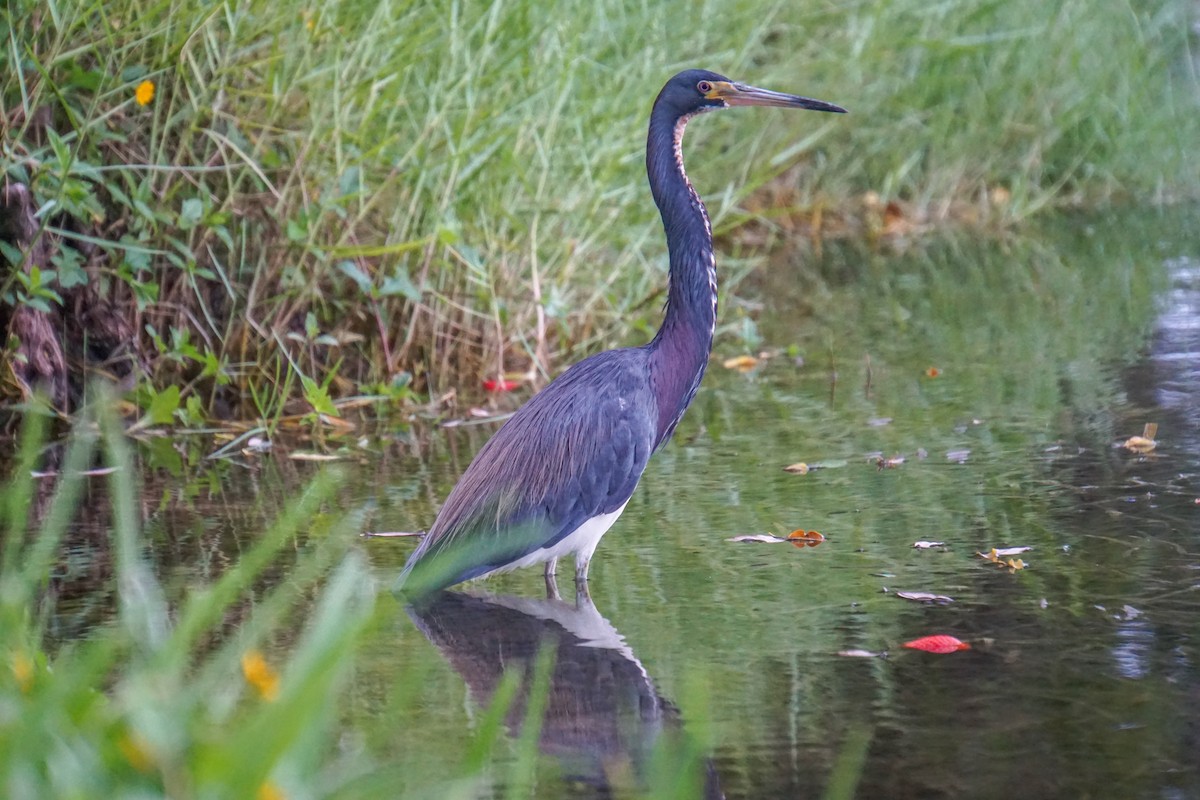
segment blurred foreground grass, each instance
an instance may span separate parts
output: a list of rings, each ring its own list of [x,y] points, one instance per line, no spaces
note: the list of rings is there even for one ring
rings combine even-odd
[[[20,311],[46,316],[59,333],[63,370],[93,369],[126,378],[152,421],[196,425],[215,415],[276,420],[289,410],[337,413],[334,400],[364,394],[395,399],[435,398],[460,385],[473,392],[481,376],[513,371],[539,381],[559,370],[563,356],[640,337],[656,323],[665,276],[664,252],[641,166],[645,119],[654,92],[679,67],[704,66],[762,85],[809,94],[849,106],[846,119],[750,112],[703,120],[689,144],[691,172],[733,254],[721,260],[726,289],[759,263],[755,244],[783,234],[880,236],[944,224],[1008,225],[1048,207],[1195,199],[1198,167],[1188,152],[1199,133],[1188,2],[919,2],[794,4],[720,0],[685,9],[574,0],[547,8],[531,1],[442,3],[150,0],[72,2],[9,0],[0,23],[0,160],[7,184],[27,186],[37,232],[33,244],[0,229],[0,324]],[[5,356],[29,361],[30,333],[10,325]]]
[[[4,545],[0,599],[0,651],[6,661],[0,679],[0,793],[9,798],[90,797],[261,797],[322,796],[320,791],[293,792],[292,786],[319,787],[338,777],[327,758],[337,721],[336,695],[350,667],[354,641],[372,617],[372,589],[361,557],[344,551],[345,536],[330,536],[301,561],[291,580],[262,596],[232,634],[220,637],[228,614],[245,603],[248,589],[272,559],[329,496],[337,482],[329,472],[313,482],[292,507],[221,579],[192,593],[178,608],[168,608],[161,586],[144,561],[132,464],[111,417],[102,420],[103,461],[114,470],[109,478],[113,509],[111,536],[119,609],[114,623],[82,639],[49,649],[43,631],[55,601],[54,579],[64,535],[76,509],[98,441],[94,425],[82,427],[71,443],[52,496],[43,498],[31,475],[41,450],[42,417],[28,416],[20,456],[2,497]],[[299,613],[305,617],[304,629],[283,663],[271,663],[262,653],[285,619]]]

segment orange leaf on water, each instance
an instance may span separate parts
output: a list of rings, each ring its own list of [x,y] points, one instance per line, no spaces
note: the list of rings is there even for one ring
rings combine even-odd
[[[801,547],[806,546],[813,547],[825,541],[825,536],[819,532],[814,530],[806,531],[802,529],[798,529],[789,534],[786,538],[796,546]]]
[[[938,654],[946,654],[962,650],[970,650],[970,644],[948,635],[932,635],[923,637],[904,643],[903,647]]]

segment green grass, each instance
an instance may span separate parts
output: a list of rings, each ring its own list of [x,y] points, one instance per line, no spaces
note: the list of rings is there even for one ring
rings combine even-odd
[[[0,277],[5,307],[93,307],[129,329],[95,320],[68,350],[81,370],[85,339],[105,351],[95,369],[134,373],[148,420],[197,425],[214,412],[278,421],[293,397],[315,412],[333,413],[335,399],[358,394],[433,398],[458,385],[473,394],[482,375],[506,371],[555,373],[574,352],[628,341],[654,327],[665,276],[664,248],[643,175],[642,148],[647,107],[663,80],[680,67],[706,65],[747,81],[843,103],[853,114],[837,118],[756,110],[701,121],[689,140],[689,168],[722,233],[751,219],[838,217],[851,234],[873,234],[876,204],[861,201],[871,191],[919,222],[1012,224],[1050,206],[1195,199],[1198,167],[1186,152],[1198,136],[1196,82],[1188,51],[1189,3],[963,2],[756,3],[729,0],[683,9],[576,0],[549,9],[528,0],[490,3],[211,3],[187,0],[51,3],[8,0],[0,51],[4,173],[32,189],[46,236],[64,245],[35,273],[11,245],[0,256],[23,267]],[[741,252],[722,261],[728,288],[759,261]],[[154,81],[157,95],[143,108],[133,97],[142,80]]]

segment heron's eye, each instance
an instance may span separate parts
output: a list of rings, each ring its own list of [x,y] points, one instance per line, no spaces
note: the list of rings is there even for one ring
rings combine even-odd
[[[701,80],[697,85],[697,89],[701,94],[706,95],[712,91],[713,87],[711,83],[705,80]]]

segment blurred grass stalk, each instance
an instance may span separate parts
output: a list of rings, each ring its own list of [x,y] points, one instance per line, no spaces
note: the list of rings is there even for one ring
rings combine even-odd
[[[1,288],[17,301],[46,304],[78,281],[92,281],[117,313],[135,321],[133,351],[149,366],[152,386],[181,385],[188,415],[250,397],[259,416],[277,418],[287,397],[299,393],[317,410],[354,392],[404,393],[412,379],[433,398],[460,381],[511,371],[557,372],[555,356],[614,343],[655,323],[666,271],[658,223],[644,185],[642,145],[649,102],[665,78],[679,67],[704,65],[753,82],[844,103],[853,113],[839,121],[758,113],[704,123],[689,145],[690,169],[722,233],[751,220],[800,219],[812,233],[876,234],[882,209],[896,208],[915,223],[1009,225],[1048,207],[1195,199],[1197,163],[1188,153],[1198,136],[1197,83],[1189,49],[1191,2],[996,1],[807,3],[714,0],[698,8],[570,0],[551,9],[529,0],[427,3],[91,0],[9,0],[10,15],[0,22],[0,89],[5,179],[30,185],[47,235],[62,238],[47,285],[18,286],[13,273]],[[148,105],[135,98],[144,80],[156,87]],[[753,264],[724,259],[726,277]]]

